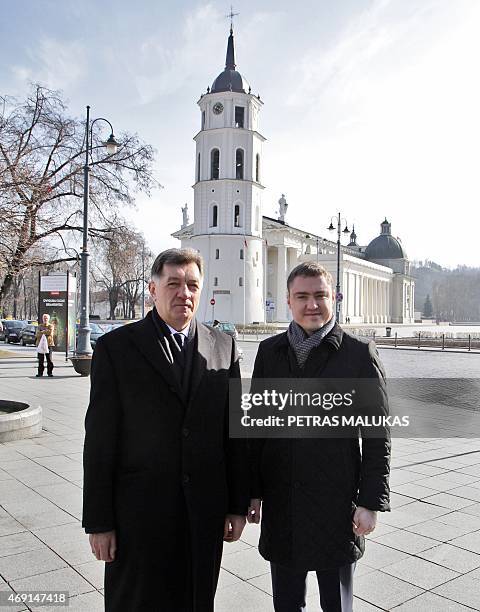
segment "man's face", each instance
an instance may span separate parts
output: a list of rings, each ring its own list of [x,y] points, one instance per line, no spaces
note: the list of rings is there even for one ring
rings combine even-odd
[[[48,314],[44,314],[42,317],[42,320],[44,325],[48,325],[49,324],[50,316]]]
[[[301,326],[307,334],[311,335],[331,319],[333,312],[334,297],[331,287],[323,276],[310,277],[296,276],[290,286],[287,299],[293,318],[297,324]]]
[[[164,264],[161,275],[150,281],[149,289],[159,315],[165,322],[178,331],[184,329],[192,319],[198,307],[203,281],[196,263],[183,264],[185,265]]]

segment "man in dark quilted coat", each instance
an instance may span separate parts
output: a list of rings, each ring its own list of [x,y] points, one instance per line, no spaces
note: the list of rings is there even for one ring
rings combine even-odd
[[[276,612],[299,612],[306,609],[306,579],[308,571],[315,571],[318,579],[322,612],[353,612],[353,574],[356,562],[364,553],[364,537],[375,529],[378,511],[389,511],[389,464],[391,447],[389,431],[379,437],[362,437],[362,450],[357,437],[344,438],[256,439],[250,441],[250,458],[252,470],[252,495],[248,520],[257,523],[261,521],[260,553],[271,565],[274,607]],[[267,339],[260,344],[253,372],[253,379],[288,378],[368,378],[376,391],[375,414],[388,416],[385,376],[375,345],[345,333],[335,320],[332,276],[318,263],[310,262],[298,265],[287,278],[288,300],[293,320],[286,332]]]

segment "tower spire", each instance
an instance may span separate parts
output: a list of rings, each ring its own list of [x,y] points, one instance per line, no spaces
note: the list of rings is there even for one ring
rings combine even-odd
[[[234,44],[233,33],[233,18],[240,13],[233,13],[233,8],[231,5],[231,12],[226,16],[230,18],[230,34],[228,39],[226,59],[226,64],[225,68],[228,70],[235,70],[236,65],[235,62]]]

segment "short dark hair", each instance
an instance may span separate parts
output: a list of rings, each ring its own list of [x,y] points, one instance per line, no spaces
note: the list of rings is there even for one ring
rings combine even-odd
[[[333,276],[323,266],[316,262],[305,262],[296,266],[290,273],[287,279],[287,290],[289,291],[291,285],[296,277],[324,277],[327,283],[333,288]]]
[[[161,276],[165,264],[183,265],[193,263],[197,265],[201,276],[203,276],[203,259],[199,252],[191,248],[171,248],[173,249],[168,249],[160,253],[156,258],[152,266],[151,273],[151,277],[157,277]]]

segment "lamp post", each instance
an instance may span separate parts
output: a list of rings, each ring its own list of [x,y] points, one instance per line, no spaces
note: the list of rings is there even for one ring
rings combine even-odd
[[[89,313],[89,264],[88,241],[88,220],[89,198],[89,177],[90,167],[89,163],[93,148],[92,144],[93,126],[97,121],[104,121],[110,126],[111,132],[110,136],[105,143],[108,155],[116,154],[118,145],[114,137],[112,124],[106,119],[99,117],[90,122],[90,106],[87,105],[86,110],[85,137],[85,149],[83,213],[83,239],[81,257],[81,280],[80,303],[80,321],[78,335],[76,354],[79,355],[90,356],[92,352],[90,340]]]
[[[337,216],[331,217],[331,221],[328,230],[331,231],[337,230],[337,267],[336,290],[335,302],[336,306],[336,320],[338,324],[340,321],[340,314],[341,302],[343,298],[341,294],[340,273],[340,262],[341,240],[341,233],[348,234],[349,230],[345,219],[341,217],[340,211]],[[345,223],[345,227],[342,231],[342,224]],[[335,220],[336,225],[333,225],[333,220]]]

